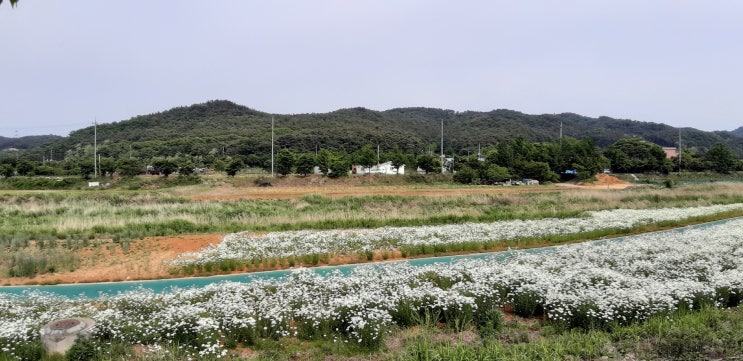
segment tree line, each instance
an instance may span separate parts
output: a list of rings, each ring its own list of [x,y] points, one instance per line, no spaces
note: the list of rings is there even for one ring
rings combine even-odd
[[[245,168],[271,170],[280,175],[293,174],[305,175],[317,171],[332,177],[344,176],[353,165],[369,166],[390,160],[396,168],[404,164],[408,171],[439,172],[443,169],[454,174],[459,182],[488,184],[508,179],[532,178],[542,181],[552,181],[569,176],[588,177],[605,169],[621,172],[662,172],[712,170],[725,173],[740,169],[739,157],[743,154],[743,138],[731,132],[706,132],[685,128],[681,159],[666,159],[661,146],[675,146],[680,130],[662,124],[605,118],[590,118],[571,113],[534,115],[501,109],[488,112],[465,112],[428,108],[399,108],[381,112],[362,108],[350,108],[319,114],[270,115],[226,100],[215,100],[152,114],[134,117],[129,120],[84,128],[32,148],[0,152],[0,176],[26,175],[129,176],[145,172],[167,176],[174,173],[188,175],[209,169],[234,175]],[[444,159],[440,158],[442,125],[445,130]],[[93,161],[93,132],[97,135],[97,160]],[[276,149],[273,166],[271,150]],[[563,131],[571,136],[558,137]]]
[[[95,130],[102,155],[116,158],[133,157],[142,159],[156,157],[223,155],[233,156],[270,153],[273,132],[276,147],[289,149],[296,153],[312,153],[325,149],[335,152],[352,153],[366,145],[379,146],[384,150],[397,148],[406,153],[439,152],[442,124],[445,132],[445,153],[451,155],[473,153],[479,148],[493,147],[498,143],[522,136],[529,142],[556,142],[561,134],[578,139],[592,138],[597,146],[604,149],[625,136],[636,136],[662,146],[676,146],[679,136],[679,129],[661,124],[603,117],[591,118],[570,113],[531,115],[509,110],[500,109],[487,112],[466,112],[429,108],[400,108],[383,111],[376,111],[363,108],[348,108],[326,113],[275,115],[262,112],[224,100],[214,100],[204,103],[175,108],[158,113],[136,116],[127,120],[79,129],[62,138],[22,151],[30,160],[63,159],[92,143]],[[743,157],[743,137],[733,132],[708,132],[687,128],[683,132],[684,143],[691,151],[704,154],[716,143],[721,142],[729,147],[736,156]]]
[[[367,169],[379,163],[391,162],[393,168],[399,169],[404,165],[408,172],[439,173],[443,171],[453,174],[454,181],[469,184],[494,184],[509,179],[534,179],[543,182],[553,182],[572,177],[587,179],[607,169],[620,173],[667,173],[681,171],[711,171],[726,173],[743,170],[743,163],[723,142],[715,143],[705,154],[689,149],[682,149],[680,158],[667,158],[661,146],[637,137],[624,137],[604,149],[597,146],[592,138],[575,139],[570,137],[548,142],[531,142],[520,136],[501,141],[476,153],[466,151],[442,156],[436,151],[409,152],[398,147],[384,148],[378,145],[366,144],[350,152],[344,149],[318,149],[313,152],[301,152],[288,147],[279,147],[272,160],[270,151],[258,153],[228,152],[222,149],[212,149],[198,155],[180,153],[169,157],[138,153],[119,156],[108,152],[105,143],[99,146],[99,157],[94,161],[92,145],[76,147],[57,159],[51,158],[41,161],[9,155],[0,158],[0,177],[29,176],[80,176],[87,179],[95,175],[105,177],[119,176],[130,177],[147,173],[167,177],[171,175],[191,176],[209,169],[232,176],[249,168],[284,176],[292,174],[303,176],[317,172],[330,177],[344,177],[357,165]]]

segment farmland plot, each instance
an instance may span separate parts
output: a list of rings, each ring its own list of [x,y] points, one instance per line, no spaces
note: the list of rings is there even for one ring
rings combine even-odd
[[[543,314],[548,320],[573,327],[601,327],[612,323],[625,324],[644,320],[651,316],[704,305],[731,307],[739,305],[743,289],[743,220],[737,219],[701,227],[634,236],[618,241],[607,241],[558,247],[549,252],[533,253],[513,250],[506,259],[463,260],[455,263],[415,267],[404,264],[368,265],[358,267],[348,276],[337,273],[321,276],[301,268],[281,280],[214,284],[201,289],[186,289],[160,294],[142,290],[90,300],[57,298],[41,293],[31,293],[22,297],[0,296],[0,351],[12,356],[20,347],[38,338],[38,329],[47,322],[64,317],[89,317],[97,321],[96,338],[157,347],[174,343],[186,346],[194,357],[218,357],[226,354],[225,346],[239,342],[247,346],[263,338],[297,337],[304,340],[321,339],[357,344],[368,349],[377,349],[390,328],[428,322],[449,324],[453,327],[475,324],[496,308],[508,308],[521,315]],[[665,210],[656,214],[614,212],[614,218],[602,213],[587,220],[586,225],[616,222],[615,227],[632,222],[711,211],[701,207],[697,209]],[[565,219],[534,229],[573,228],[575,220]]]
[[[199,252],[183,254],[172,263],[179,266],[220,263],[225,260],[237,260],[243,262],[276,258],[301,257],[314,254],[344,255],[379,250],[410,249],[446,245],[488,242],[497,242],[576,234],[583,234],[599,230],[625,230],[642,225],[681,220],[706,216],[743,209],[743,204],[730,204],[698,207],[647,209],[622,209],[587,212],[584,217],[574,218],[502,221],[490,223],[470,223],[433,226],[409,227],[386,227],[374,229],[274,232],[263,235],[253,235],[249,231],[227,235],[221,243],[205,248]]]

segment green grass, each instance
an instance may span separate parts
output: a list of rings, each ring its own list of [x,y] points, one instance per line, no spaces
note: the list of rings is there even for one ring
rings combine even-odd
[[[330,198],[317,195],[288,200],[191,201],[169,190],[143,191],[103,190],[87,191],[0,192],[0,242],[16,236],[32,239],[49,236],[61,239],[80,234],[95,238],[110,238],[117,237],[134,239],[151,236],[203,233],[224,233],[248,230],[263,232],[273,231],[311,229],[372,228],[386,226],[416,226],[474,222],[489,222],[516,219],[528,219],[573,217],[584,211],[620,208],[644,208],[693,206],[743,202],[743,184],[706,184],[682,186],[671,189],[653,188],[613,192],[574,190],[533,194],[485,194],[431,197],[414,197],[383,195]]]
[[[413,360],[592,360],[597,359],[620,360],[631,354],[640,359],[697,360],[737,359],[743,356],[743,309],[722,310],[705,307],[698,311],[677,313],[655,317],[646,322],[622,327],[616,327],[609,332],[598,330],[559,329],[546,322],[521,323],[517,322],[507,323],[504,331],[495,336],[481,335],[475,342],[463,343],[455,337],[445,341],[438,341],[437,332],[430,334],[422,333],[408,339],[403,351],[385,359],[402,361]]]
[[[698,206],[713,204],[743,202],[743,184],[702,182],[687,185],[675,181],[673,189],[662,186],[616,191],[569,190],[526,194],[488,194],[430,197],[410,197],[385,195],[331,198],[316,195],[290,200],[191,201],[178,195],[177,189],[129,190],[0,191],[0,270],[33,273],[76,267],[75,250],[95,244],[100,239],[111,239],[124,249],[130,240],[148,236],[252,230],[261,231],[391,226],[408,226],[572,216],[587,210]],[[637,359],[701,360],[740,358],[743,354],[743,309],[718,310],[700,305],[693,309],[655,317],[641,323],[626,325],[605,324],[572,329],[544,320],[512,318],[504,319],[501,311],[483,303],[482,311],[453,315],[441,310],[419,312],[413,305],[392,316],[401,327],[394,328],[383,343],[364,347],[328,340],[312,329],[306,329],[300,338],[263,339],[259,334],[226,334],[233,358],[244,358],[241,353],[247,346],[256,360],[321,360],[325,359],[412,360],[588,360],[597,359],[620,360],[631,354]],[[161,352],[135,353],[134,346],[117,342],[97,342],[94,347],[96,360],[181,360],[189,358],[181,345],[166,345]],[[243,264],[231,261],[181,270],[185,275],[301,263],[312,264],[327,262],[329,255],[316,254],[304,258],[251,260]],[[525,247],[648,231],[679,225],[676,221],[626,230],[610,230],[584,235],[552,237],[542,240],[522,239],[505,245]],[[450,252],[465,252],[495,248],[503,243],[477,243],[402,250],[409,257]],[[29,359],[64,360],[40,354],[38,342],[22,346]],[[452,280],[431,274],[425,279],[445,288]],[[518,311],[523,314],[539,313],[526,298]],[[739,215],[731,214],[691,220],[697,222]],[[441,185],[448,188],[473,189],[467,186]],[[0,352],[0,361],[12,359],[7,354]],[[360,254],[359,258],[367,259],[369,254]]]
[[[722,309],[703,307],[695,311],[681,311],[654,317],[644,322],[623,326],[615,326],[608,330],[564,329],[547,321],[512,317],[508,321],[504,320],[501,311],[495,310],[481,316],[485,321],[472,320],[459,326],[449,325],[442,328],[435,321],[422,319],[413,327],[398,328],[386,336],[385,342],[375,350],[325,338],[309,328],[300,338],[258,338],[254,335],[244,338],[225,340],[229,359],[275,360],[367,360],[390,361],[449,360],[501,360],[506,361],[537,360],[624,360],[630,354],[636,359],[655,360],[712,360],[739,359],[743,354],[743,308]],[[189,358],[189,344],[171,344],[146,352],[136,352],[133,345],[111,340],[94,340],[79,344],[75,354],[91,356],[93,360],[184,360]],[[45,355],[39,341],[21,345],[15,349],[29,360],[66,360],[65,357]],[[15,360],[7,354],[0,352],[0,361]],[[216,360],[214,356],[206,356],[199,359]]]
[[[538,193],[471,194],[440,196],[412,196],[380,195],[333,198],[315,195],[285,200],[258,200],[194,201],[183,197],[186,188],[159,188],[151,191],[95,190],[0,191],[0,276],[36,274],[74,268],[78,262],[63,253],[58,255],[49,249],[29,254],[29,244],[51,245],[56,239],[67,252],[87,246],[93,240],[123,240],[123,244],[143,237],[205,233],[227,233],[247,230],[261,232],[310,229],[371,228],[386,226],[420,226],[475,222],[490,222],[506,220],[574,217],[585,211],[621,208],[683,207],[743,202],[743,183],[705,182],[671,188],[646,187],[621,191],[569,190],[558,191],[547,188]],[[624,230],[602,230],[588,234],[546,237],[538,240],[525,239],[507,242],[491,241],[423,247],[405,247],[401,250],[404,257],[410,257],[495,250],[508,246],[525,248],[648,231],[682,224],[678,222]],[[248,268],[291,263],[283,260],[260,260],[241,266]],[[435,187],[469,190],[483,188],[443,184]],[[324,259],[306,259],[303,264],[321,264]],[[407,184],[411,190],[431,185]],[[183,271],[186,275],[198,273],[196,269]],[[231,265],[213,265],[214,271]],[[732,213],[723,216],[729,217],[743,215]],[[360,260],[368,260],[370,255],[364,255]],[[689,220],[695,222],[714,219]]]

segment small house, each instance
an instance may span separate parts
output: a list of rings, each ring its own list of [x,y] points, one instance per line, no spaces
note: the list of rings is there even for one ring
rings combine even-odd
[[[363,166],[359,165],[352,166],[356,174],[383,174],[390,175],[405,174],[405,166],[404,164],[399,167],[399,169],[394,167],[391,161],[383,163],[367,168]]]

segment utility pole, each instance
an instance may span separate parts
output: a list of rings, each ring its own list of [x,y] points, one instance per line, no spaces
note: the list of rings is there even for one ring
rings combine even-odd
[[[679,177],[681,173],[682,155],[681,136],[681,129],[679,129],[678,151],[678,168],[679,166],[678,172]]]
[[[441,173],[444,174],[445,170],[444,161],[445,157],[444,152],[444,134],[443,129],[444,131],[444,123],[442,118],[441,123],[441,154],[440,158],[441,162]]]
[[[274,118],[272,115],[271,122],[271,175],[273,178],[274,174]]]
[[[97,119],[95,119],[94,122],[94,178],[97,178],[97,128]]]

